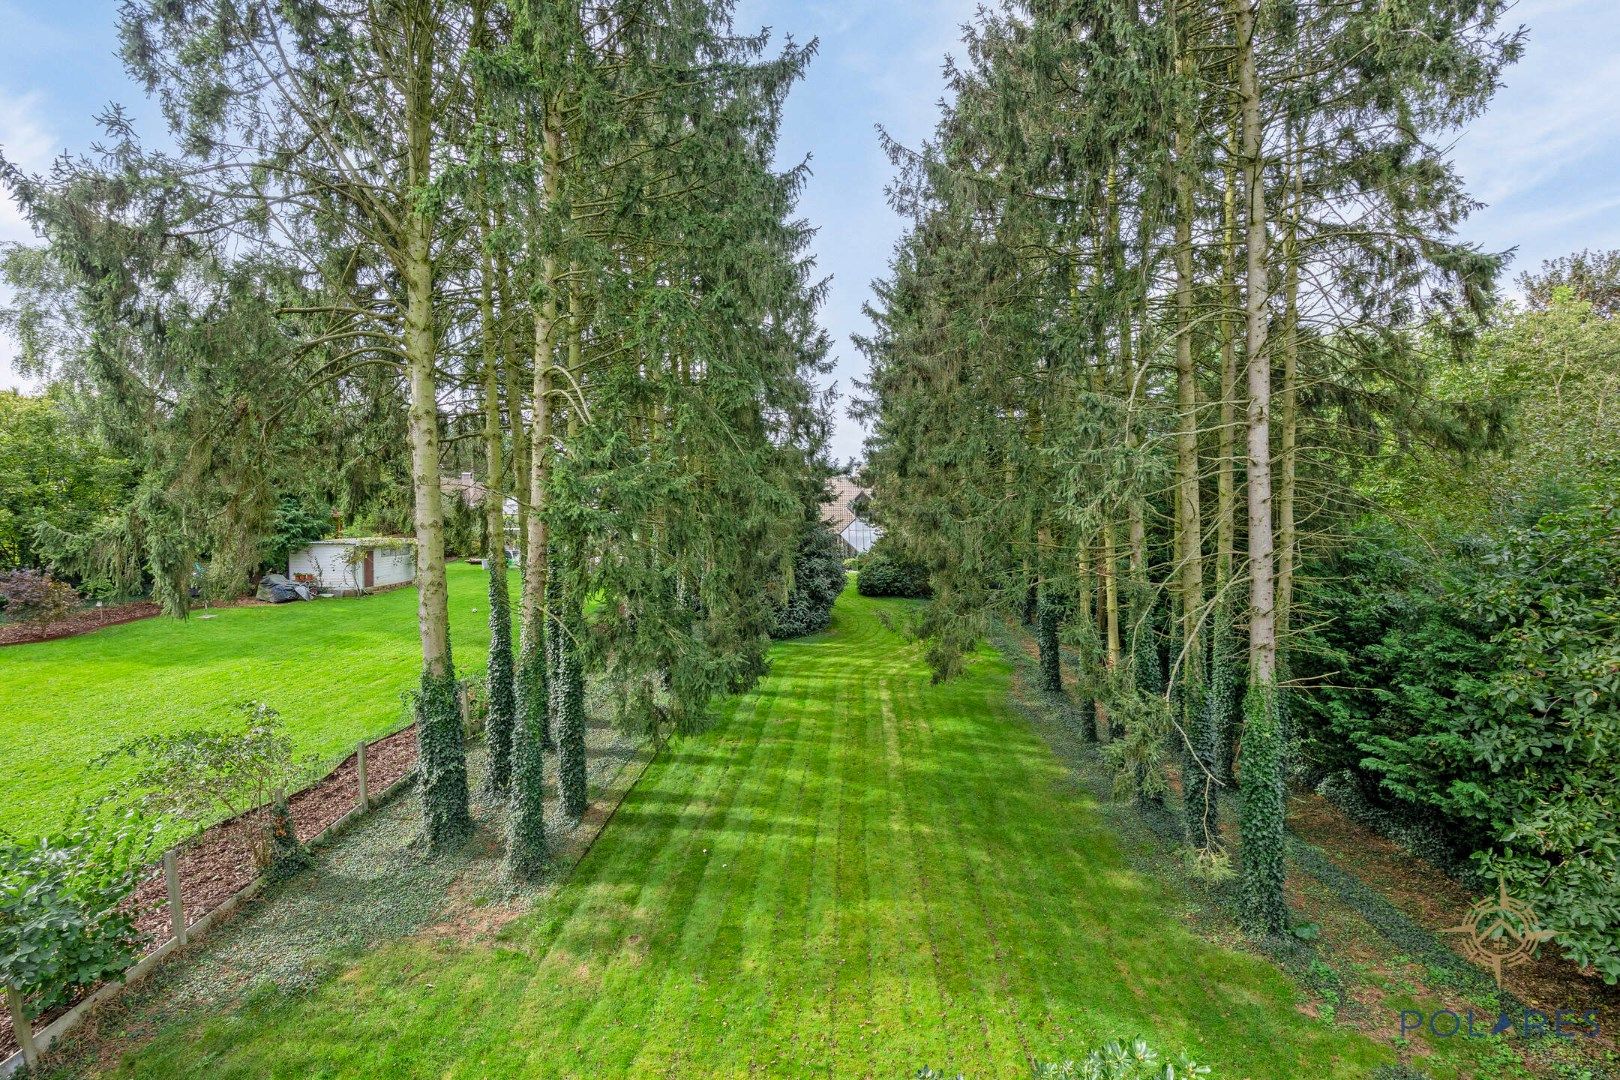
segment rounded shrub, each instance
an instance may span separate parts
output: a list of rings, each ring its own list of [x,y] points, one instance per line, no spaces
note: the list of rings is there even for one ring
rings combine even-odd
[[[862,596],[877,597],[926,598],[932,595],[928,574],[924,567],[917,563],[900,557],[879,547],[868,554],[861,565],[857,582],[857,590]]]

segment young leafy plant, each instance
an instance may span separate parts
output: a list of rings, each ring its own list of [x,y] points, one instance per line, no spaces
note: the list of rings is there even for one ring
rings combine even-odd
[[[238,706],[244,718],[235,729],[195,729],[146,736],[125,743],[97,759],[98,765],[129,757],[138,761],[136,772],[117,789],[147,813],[202,826],[223,818],[238,830],[257,868],[267,870],[277,861],[277,846],[274,807],[284,803],[296,784],[310,772],[313,757],[296,755],[275,709],[253,700]]]

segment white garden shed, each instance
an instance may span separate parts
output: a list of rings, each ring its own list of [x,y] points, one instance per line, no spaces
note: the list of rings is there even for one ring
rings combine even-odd
[[[363,537],[359,538],[337,538],[318,541],[292,553],[289,559],[288,576],[295,581],[310,585],[323,594],[356,595],[365,591],[409,583],[414,579],[416,568],[416,547],[414,539],[393,537]]]

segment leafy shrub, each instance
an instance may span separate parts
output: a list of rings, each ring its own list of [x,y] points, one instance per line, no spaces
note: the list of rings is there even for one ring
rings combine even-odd
[[[772,637],[779,640],[807,635],[826,629],[831,620],[831,607],[847,583],[837,538],[819,521],[808,528],[801,539],[794,562],[791,586],[786,603],[777,605]]]
[[[1183,1054],[1166,1060],[1142,1038],[1127,1042],[1113,1041],[1091,1050],[1082,1058],[1053,1063],[1039,1062],[1034,1065],[1031,1075],[1038,1080],[1177,1080],[1212,1075],[1208,1067],[1199,1065]],[[914,1075],[915,1080],[963,1080],[961,1074],[951,1075],[924,1065]]]
[[[1453,538],[1438,561],[1428,548],[1386,526],[1366,527],[1317,579],[1344,582],[1319,589],[1316,600],[1326,616],[1309,649],[1323,672],[1349,672],[1318,693],[1300,699],[1307,751],[1327,768],[1348,768],[1367,780],[1396,822],[1433,818],[1488,882],[1502,877],[1511,893],[1531,905],[1568,955],[1612,983],[1620,980],[1620,791],[1612,780],[1620,769],[1620,511],[1611,496],[1551,509],[1528,522],[1480,536]],[[1396,835],[1423,849],[1430,841],[1409,829],[1395,829]]]
[[[270,870],[289,850],[276,840],[276,809],[311,768],[313,758],[296,756],[275,710],[259,701],[239,705],[244,717],[240,728],[233,730],[190,729],[175,733],[150,735],[124,743],[96,760],[103,765],[125,757],[137,760],[136,772],[117,789],[145,811],[200,826],[222,818],[234,823],[259,870]]]
[[[1114,1041],[1093,1049],[1080,1060],[1066,1060],[1060,1063],[1038,1063],[1032,1071],[1037,1080],[1178,1080],[1212,1074],[1208,1067],[1199,1065],[1183,1054],[1166,1061],[1142,1038],[1127,1043]]]
[[[97,804],[71,816],[58,833],[25,842],[0,834],[0,982],[19,990],[34,1016],[71,999],[73,992],[121,973],[137,957],[142,940],[135,927],[135,910],[126,904],[154,850],[155,830],[134,810],[114,811]]]
[[[8,621],[23,621],[45,628],[65,618],[76,610],[80,603],[80,596],[70,584],[53,578],[48,574],[37,570],[19,569],[0,574],[0,611]]]
[[[861,567],[857,581],[857,590],[861,596],[874,597],[928,598],[932,593],[927,571],[921,564],[905,559],[880,547],[869,553]]]

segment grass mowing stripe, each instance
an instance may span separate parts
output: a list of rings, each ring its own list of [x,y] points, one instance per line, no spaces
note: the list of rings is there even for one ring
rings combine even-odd
[[[849,755],[847,727],[838,721],[836,704],[821,721],[829,747],[826,772],[819,780],[824,795],[818,808],[813,844],[814,864],[805,906],[804,946],[805,998],[801,1003],[792,1038],[793,1051],[804,1069],[822,1072],[830,1070],[828,1029],[830,1017],[829,988],[834,976],[837,925],[838,845],[845,772]]]
[[[694,831],[691,846],[701,849],[677,872],[691,887],[672,897],[664,932],[657,935],[657,950],[671,959],[646,1021],[646,1034],[626,1070],[626,1074],[645,1074],[655,1071],[651,1066],[678,1061],[689,1033],[690,1003],[699,992],[701,959],[720,929],[730,897],[718,883],[733,862],[741,865],[741,846],[724,829],[739,798],[776,750],[769,735],[773,715],[767,695],[752,698],[743,725],[750,735],[747,756],[733,754],[723,767],[729,788]],[[734,711],[717,729],[724,732],[737,728],[744,715]],[[769,698],[780,692],[780,685],[772,688]]]
[[[734,967],[725,986],[725,997],[715,994],[714,1006],[726,1011],[706,1058],[711,1062],[748,1062],[750,1070],[756,1065],[750,1058],[758,1049],[747,1042],[749,1032],[769,1028],[774,1001],[772,978],[778,960],[771,946],[779,937],[782,908],[794,895],[789,884],[791,867],[798,862],[796,840],[770,844],[764,831],[781,822],[791,829],[803,795],[804,782],[820,740],[804,736],[804,716],[809,710],[810,680],[799,680],[803,693],[790,700],[779,696],[772,710],[784,725],[783,737],[791,743],[791,754],[771,783],[769,809],[759,817],[754,849],[758,861],[746,910],[740,922],[740,941]],[[791,716],[794,725],[790,732],[784,728]]]
[[[1152,1032],[1166,1050],[1197,1047],[1223,1077],[1358,1077],[1394,1056],[1366,1039],[1297,1014],[1297,986],[1268,963],[1200,941],[1181,923],[1177,893],[1131,867],[1110,824],[1125,812],[1084,797],[1044,740],[1045,731],[1014,708],[1007,662],[981,653],[960,680],[933,686],[917,649],[882,626],[877,613],[901,604],[841,597],[830,636],[773,645],[773,669],[755,692],[717,707],[722,721],[662,754],[552,903],[510,926],[497,943],[403,940],[301,997],[265,998],[214,1022],[178,1024],[120,1067],[127,1076],[566,1076],[911,1075],[923,1063],[976,1076],[1018,1074],[1032,1044],[1038,1057],[1082,1050],[1091,1037]]]
[[[760,813],[761,799],[775,792],[803,737],[804,699],[787,699],[785,694],[773,694],[760,710],[759,721],[763,725],[762,747],[770,752],[758,754],[739,787],[750,798],[733,802],[714,845],[702,892],[687,921],[688,930],[677,965],[692,972],[691,982],[677,986],[678,996],[674,1008],[682,1030],[725,1031],[734,1019],[732,1007],[736,987],[731,980],[741,962],[743,942],[742,913],[758,888],[758,857],[765,848],[766,815]],[[698,1070],[702,1063],[725,1059],[726,1049],[716,1038],[684,1041],[662,1060],[665,1075]],[[649,1041],[639,1057],[659,1061],[656,1043]],[[801,707],[781,708],[785,700]],[[793,685],[784,679],[783,690]]]
[[[881,1060],[884,1051],[900,1054],[907,1064],[926,1061],[926,1049],[917,1043],[918,1032],[933,1029],[920,1018],[913,991],[927,972],[916,962],[925,943],[914,939],[909,925],[900,918],[914,895],[902,887],[906,854],[898,747],[890,678],[881,678],[874,689],[879,707],[874,712],[878,731],[869,748],[875,763],[881,765],[881,781],[874,785],[873,827],[878,841],[867,844],[862,871],[871,923],[867,952],[868,1010],[867,1039],[888,1040],[871,1047],[873,1059]]]
[[[599,1052],[610,1052],[616,1040],[632,1053],[639,1041],[634,1035],[635,1018],[651,1007],[637,960],[645,942],[649,952],[656,947],[658,929],[678,906],[679,867],[691,864],[691,853],[701,840],[701,829],[677,827],[689,809],[702,807],[736,787],[725,766],[741,767],[734,747],[756,727],[744,720],[700,744],[688,739],[673,739],[623,805],[610,828],[622,831],[623,842],[602,850],[603,861],[582,863],[545,912],[542,932],[546,940],[537,958],[537,969],[557,972],[558,979],[538,981],[522,1005],[520,1026],[534,1032],[529,1058],[533,1068],[543,1071],[568,1051],[554,1045],[555,1035],[579,1027],[585,1017],[610,1000],[616,1004],[591,1043]],[[509,928],[508,936],[524,934],[530,919]],[[588,962],[605,952],[594,974]],[[589,980],[579,977],[582,962]]]
[[[953,1002],[943,974],[939,948],[939,920],[931,891],[928,887],[923,848],[917,841],[918,822],[910,763],[902,752],[898,721],[891,721],[890,733],[905,844],[902,863],[908,873],[909,895],[920,910],[921,944],[926,954],[923,968],[928,976],[907,980],[907,986],[920,995],[917,1016],[923,1023],[919,1028],[923,1040],[913,1053],[917,1065],[953,1060],[951,1026],[947,1021]],[[892,714],[894,697],[892,687],[886,687],[884,705]],[[938,1043],[938,1057],[934,1056],[930,1041]]]
[[[789,873],[783,883],[783,901],[775,923],[777,939],[764,976],[769,980],[770,1005],[765,1015],[770,1026],[748,1033],[750,1066],[775,1072],[794,1067],[805,1058],[795,1024],[815,992],[813,954],[809,946],[813,933],[811,898],[822,869],[822,818],[835,789],[826,782],[835,751],[832,736],[831,715],[836,705],[823,703],[819,693],[805,709],[808,718],[801,737],[812,744],[812,752],[801,780],[801,810],[792,820],[793,847],[798,856],[787,863]],[[783,670],[813,686],[813,673],[779,663],[777,670]]]
[[[834,1076],[856,1075],[873,1060],[874,1046],[871,963],[871,899],[866,870],[878,784],[875,776],[882,763],[873,749],[880,744],[873,732],[882,719],[869,705],[882,678],[868,667],[846,681],[846,706],[842,721],[851,731],[851,766],[841,807],[838,871],[837,956],[834,984],[829,995],[831,1045],[829,1058]]]
[[[980,1037],[974,1054],[964,1042],[958,1042],[967,1063],[940,1063],[954,1069],[976,1062],[1017,1061],[1022,1057],[1020,1040],[1007,1034],[1007,1024],[991,1022],[998,1011],[1004,1019],[1010,1010],[999,984],[994,943],[981,934],[968,932],[970,925],[983,926],[984,895],[972,884],[972,864],[980,859],[964,827],[963,806],[957,794],[979,763],[973,756],[947,752],[956,725],[950,712],[940,707],[938,690],[919,679],[911,696],[915,742],[910,757],[918,763],[917,805],[928,812],[924,833],[928,840],[924,888],[939,899],[940,908],[956,913],[963,921],[946,927],[935,939],[943,974],[942,982],[959,1014],[975,1019]]]

